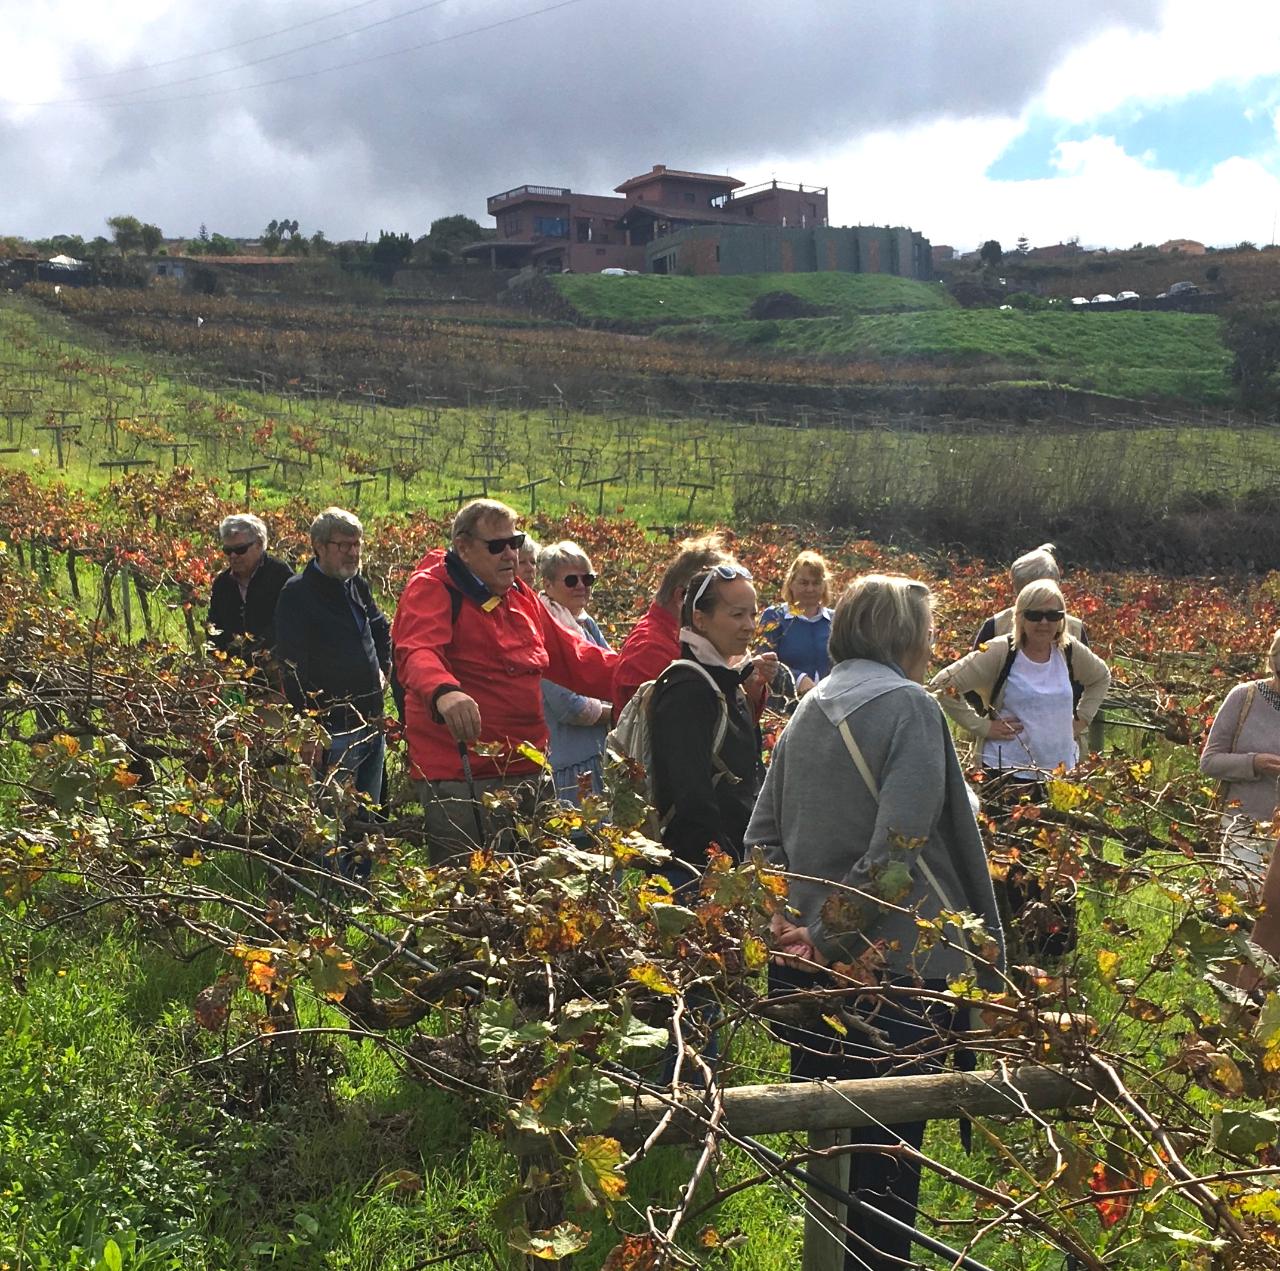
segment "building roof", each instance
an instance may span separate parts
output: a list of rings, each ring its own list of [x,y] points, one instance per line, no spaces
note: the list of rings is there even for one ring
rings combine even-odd
[[[764,223],[754,218],[731,215],[713,208],[691,208],[687,206],[678,207],[645,203],[634,203],[618,219],[618,226],[625,226],[640,216],[648,215],[654,218],[697,224],[713,224],[758,226]]]
[[[654,166],[651,171],[628,179],[615,188],[616,193],[625,193],[636,187],[669,178],[684,181],[690,181],[711,184],[723,189],[737,189],[743,187],[745,183],[728,175],[702,173],[671,169],[659,164]]]

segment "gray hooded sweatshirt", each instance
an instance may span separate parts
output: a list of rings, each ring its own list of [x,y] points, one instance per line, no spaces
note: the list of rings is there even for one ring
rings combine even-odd
[[[888,975],[944,981],[974,971],[983,985],[996,988],[1003,965],[1003,938],[986,857],[959,763],[938,702],[921,686],[885,664],[857,659],[841,662],[802,702],[779,740],[745,837],[747,848],[759,846],[770,863],[796,876],[790,880],[789,905],[808,928],[818,950],[830,960],[853,961],[873,942],[881,942]],[[942,940],[931,941],[916,918],[933,919],[943,910],[979,917],[989,940],[975,939],[948,922]],[[878,803],[860,775],[838,728],[846,719],[880,792]],[[860,896],[831,887],[831,882],[858,889]]]

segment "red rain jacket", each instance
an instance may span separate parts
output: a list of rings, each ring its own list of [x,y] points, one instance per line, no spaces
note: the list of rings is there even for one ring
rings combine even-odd
[[[467,594],[458,605],[450,593],[459,589],[448,578],[444,549],[435,549],[420,561],[401,595],[391,630],[397,673],[405,692],[405,724],[413,777],[433,781],[459,781],[465,778],[457,744],[435,710],[435,699],[445,690],[460,689],[476,700],[481,716],[481,743],[497,743],[504,748],[500,756],[472,756],[472,772],[476,778],[534,773],[539,766],[514,751],[524,741],[545,752],[549,740],[540,691],[543,676],[582,694],[608,699],[617,652],[599,647],[559,626],[533,591],[518,579],[501,598],[490,598],[487,609]]]

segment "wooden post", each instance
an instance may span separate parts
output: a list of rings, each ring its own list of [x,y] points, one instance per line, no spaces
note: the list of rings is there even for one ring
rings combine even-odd
[[[845,1225],[847,1221],[847,1206],[834,1200],[816,1187],[809,1187],[806,1200],[802,1271],[843,1271],[845,1264]],[[819,1157],[807,1163],[806,1172],[840,1190],[847,1191],[849,1187],[850,1157],[846,1154],[832,1157]],[[809,1132],[808,1140],[811,1151],[820,1151],[849,1142],[849,1132],[842,1130],[822,1130]]]
[[[132,607],[130,583],[130,569],[127,565],[121,567],[119,572],[122,614],[125,631],[126,644],[132,641]]]

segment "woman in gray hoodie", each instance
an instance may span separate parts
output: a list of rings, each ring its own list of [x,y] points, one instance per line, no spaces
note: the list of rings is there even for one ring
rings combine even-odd
[[[769,862],[791,874],[788,916],[773,920],[777,957],[770,973],[772,992],[791,995],[809,989],[849,988],[841,1006],[826,998],[809,1023],[777,1030],[790,1048],[792,1080],[857,1078],[932,1071],[953,1022],[953,1011],[913,990],[945,991],[949,981],[969,977],[992,989],[1002,983],[1003,938],[985,854],[963,775],[938,703],[923,687],[932,647],[932,596],[924,583],[897,576],[867,575],[852,582],[835,609],[830,644],[832,671],[802,702],[780,739],[746,834],[746,847],[760,846]],[[913,1225],[920,1183],[920,1168],[899,1157],[873,1153],[852,1154],[850,1190],[875,1208]],[[887,1268],[910,1256],[910,1238],[854,1213],[848,1267]],[[855,1142],[921,1145],[925,1122],[853,1132]],[[842,1010],[850,1017],[840,1036],[818,1018]]]

